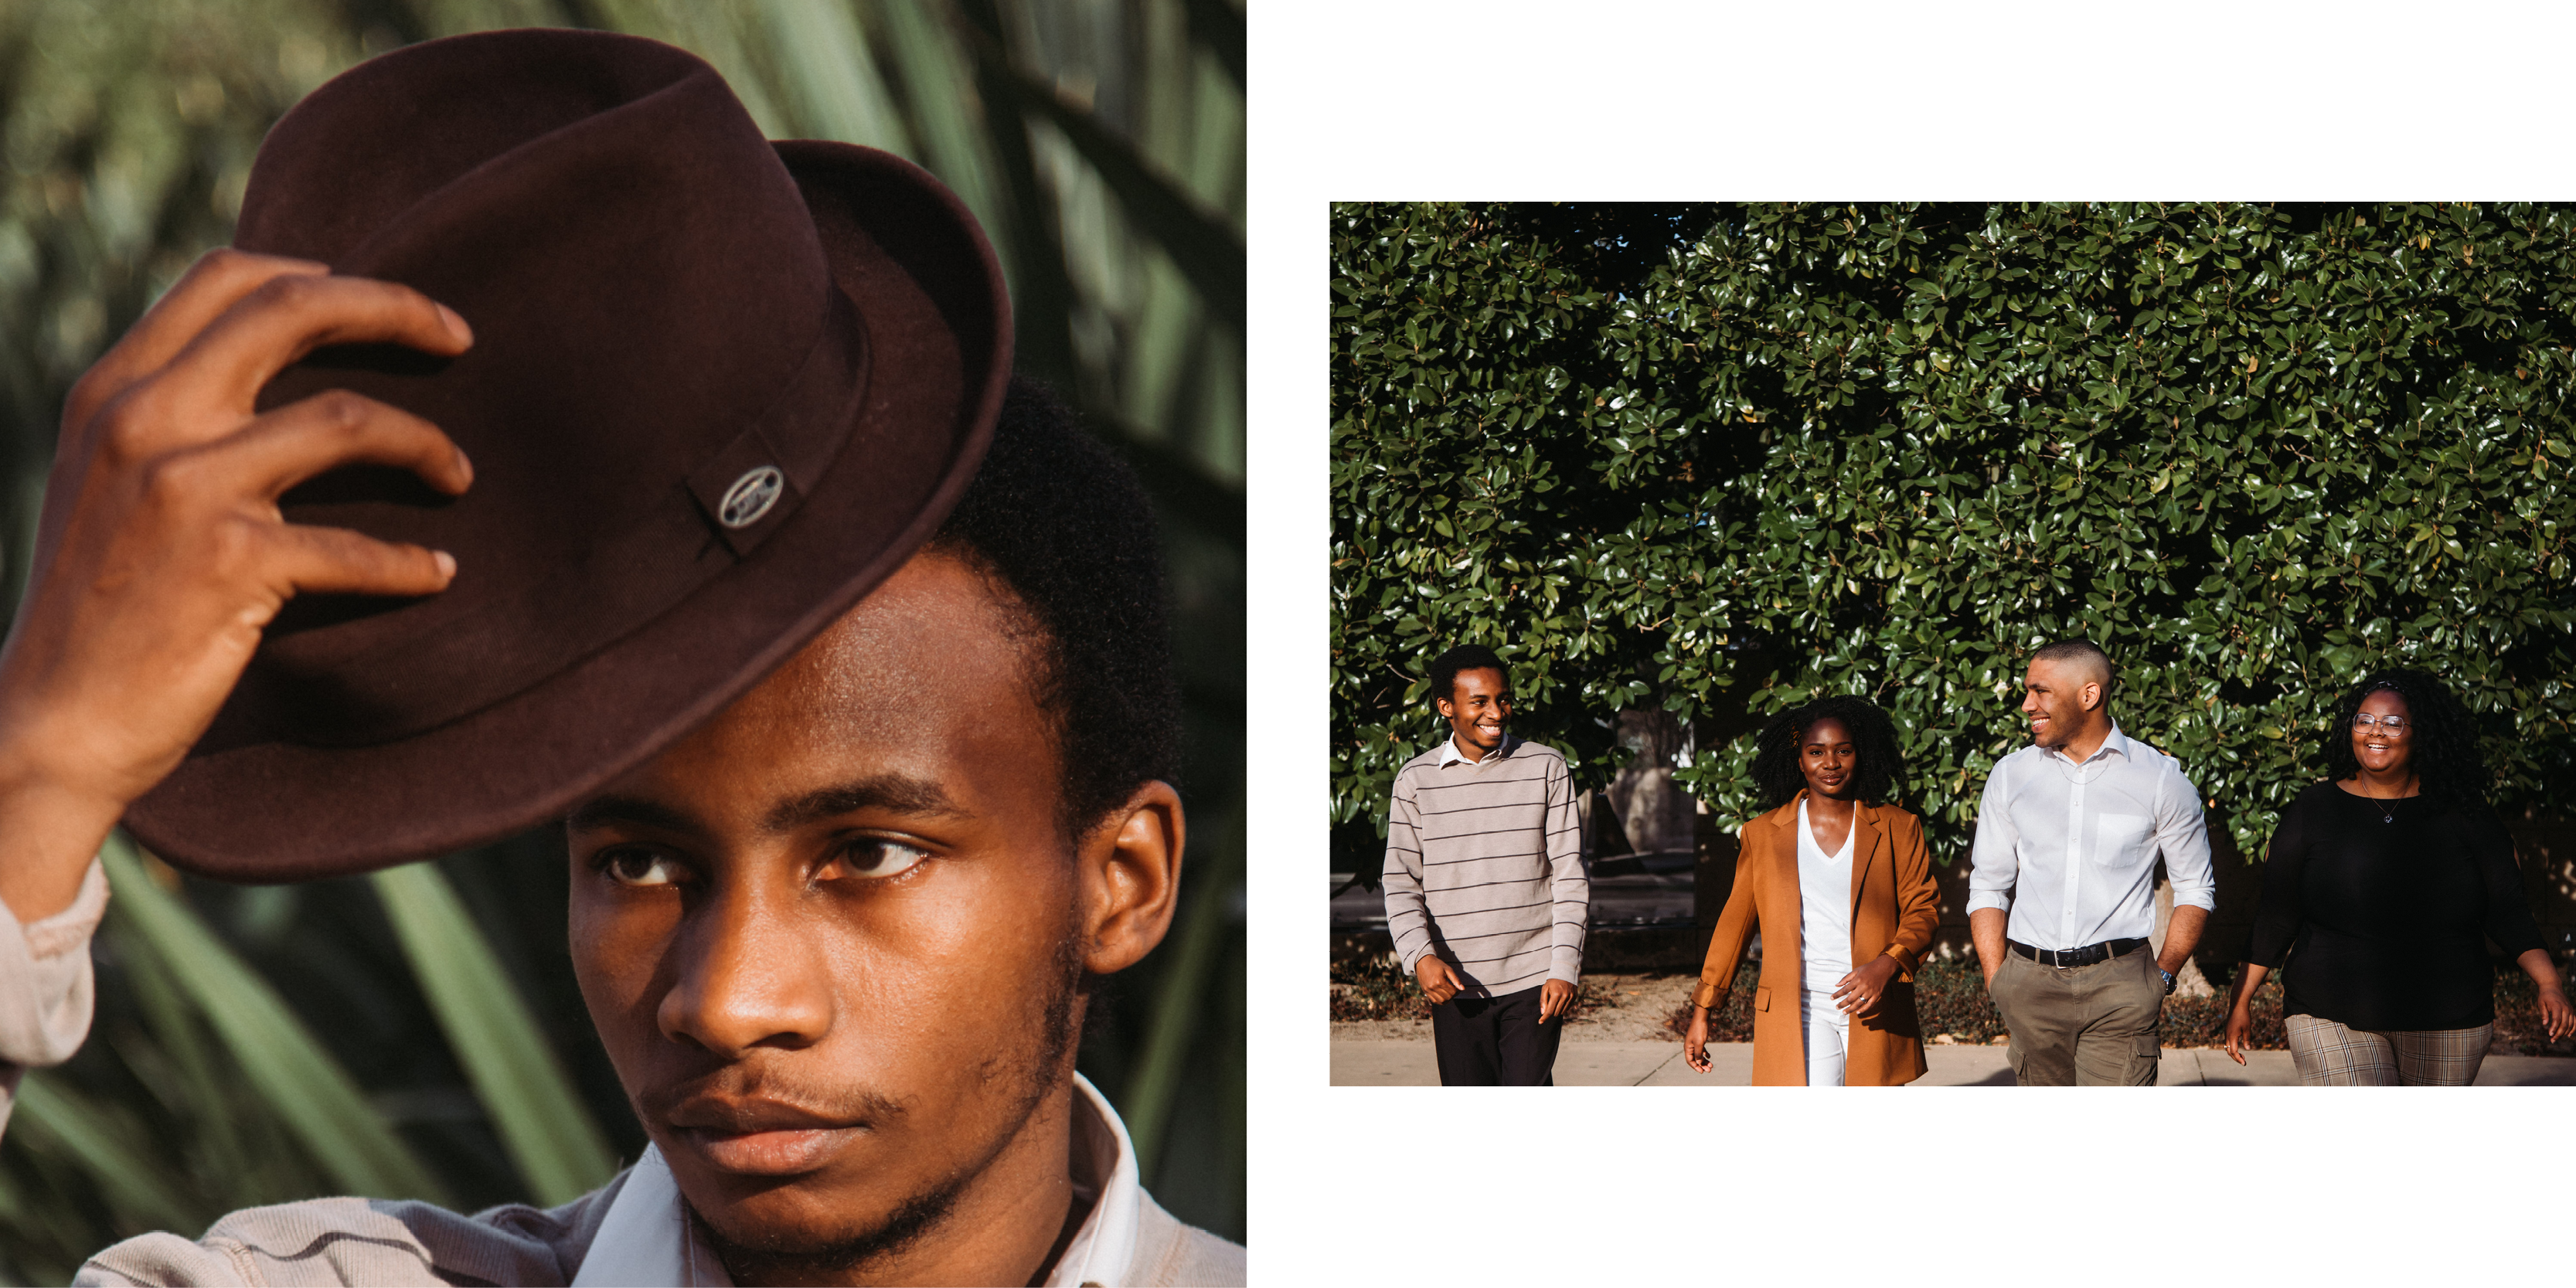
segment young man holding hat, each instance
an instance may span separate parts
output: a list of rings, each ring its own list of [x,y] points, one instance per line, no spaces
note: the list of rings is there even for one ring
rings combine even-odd
[[[36,574],[0,669],[0,1052],[7,1067],[65,1059],[88,1026],[87,940],[107,897],[91,855],[118,819],[172,863],[222,879],[295,880],[402,863],[563,818],[570,846],[571,947],[586,1002],[653,1146],[607,1187],[550,1212],[509,1206],[468,1217],[413,1203],[334,1198],[235,1213],[196,1239],[152,1234],[103,1252],[83,1279],[168,1283],[1241,1283],[1243,1249],[1176,1222],[1144,1193],[1117,1114],[1073,1069],[1089,984],[1141,959],[1174,912],[1185,823],[1170,781],[1178,738],[1152,526],[1133,484],[1042,394],[1009,386],[1008,305],[989,247],[956,200],[903,161],[847,145],[765,142],[711,68],[666,45],[593,33],[521,30],[436,41],[375,59],[318,90],[273,129],[253,170],[234,249],[202,260],[73,390],[35,553]]]

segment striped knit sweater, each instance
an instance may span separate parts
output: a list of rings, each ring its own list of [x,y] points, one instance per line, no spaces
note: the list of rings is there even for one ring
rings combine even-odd
[[[1457,758],[1445,741],[1400,768],[1393,789],[1383,881],[1389,929],[1404,970],[1410,975],[1421,956],[1435,951],[1461,974],[1464,992],[1489,998],[1532,988],[1551,978],[1573,983],[1578,980],[1588,918],[1589,888],[1580,853],[1580,831],[1574,793],[1564,757],[1554,749],[1506,735],[1504,744],[1480,763]]]

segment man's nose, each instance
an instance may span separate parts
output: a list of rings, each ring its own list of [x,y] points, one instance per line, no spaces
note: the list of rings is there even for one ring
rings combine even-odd
[[[835,1009],[825,957],[801,932],[793,897],[734,888],[717,891],[692,914],[675,948],[676,979],[657,1009],[657,1021],[665,1037],[697,1045],[730,1060],[764,1045],[798,1049],[819,1041],[830,1031]]]

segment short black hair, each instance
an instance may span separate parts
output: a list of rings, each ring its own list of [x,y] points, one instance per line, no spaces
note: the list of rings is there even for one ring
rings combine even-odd
[[[2106,711],[2116,687],[2116,668],[2109,656],[2102,648],[2087,638],[2074,637],[2047,645],[2033,653],[2031,661],[2057,663],[2075,661],[2088,662],[2099,666],[2103,674],[2103,706]]]
[[[1810,726],[1827,717],[1839,721],[1852,736],[1856,754],[1853,788],[1859,799],[1870,804],[1894,803],[1905,795],[1904,764],[1891,718],[1882,710],[1861,697],[1839,696],[1816,699],[1776,714],[1759,732],[1752,769],[1764,810],[1775,808],[1794,798],[1808,784],[1800,767],[1799,745]]]
[[[1430,695],[1435,705],[1440,701],[1454,699],[1456,676],[1463,670],[1494,669],[1501,673],[1508,689],[1509,673],[1507,665],[1492,648],[1479,644],[1464,644],[1450,648],[1433,661],[1430,671]]]
[[[2494,778],[2480,751],[2475,720],[2462,703],[2432,673],[2408,668],[2387,668],[2370,673],[2343,694],[2337,704],[2332,728],[2321,750],[2326,774],[2332,782],[2356,776],[2361,768],[2352,750],[2351,727],[2361,704],[2373,691],[2392,690],[2405,700],[2414,734],[2407,762],[2418,777],[2422,793],[2448,807],[2472,814],[2485,812]]]
[[[1060,761],[1060,817],[1068,836],[1081,836],[1150,780],[1176,783],[1182,723],[1165,616],[1163,563],[1153,511],[1133,472],[1079,426],[1071,410],[1045,385],[1016,376],[1009,385],[990,447],[969,486],[929,544],[973,564],[1017,598],[1038,625],[1032,693],[1051,719]]]

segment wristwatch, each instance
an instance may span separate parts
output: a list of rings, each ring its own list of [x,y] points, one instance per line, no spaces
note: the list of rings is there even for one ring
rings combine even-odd
[[[2169,996],[2175,992],[2177,982],[2175,974],[2158,967],[2159,973],[2163,979],[2164,993]]]

